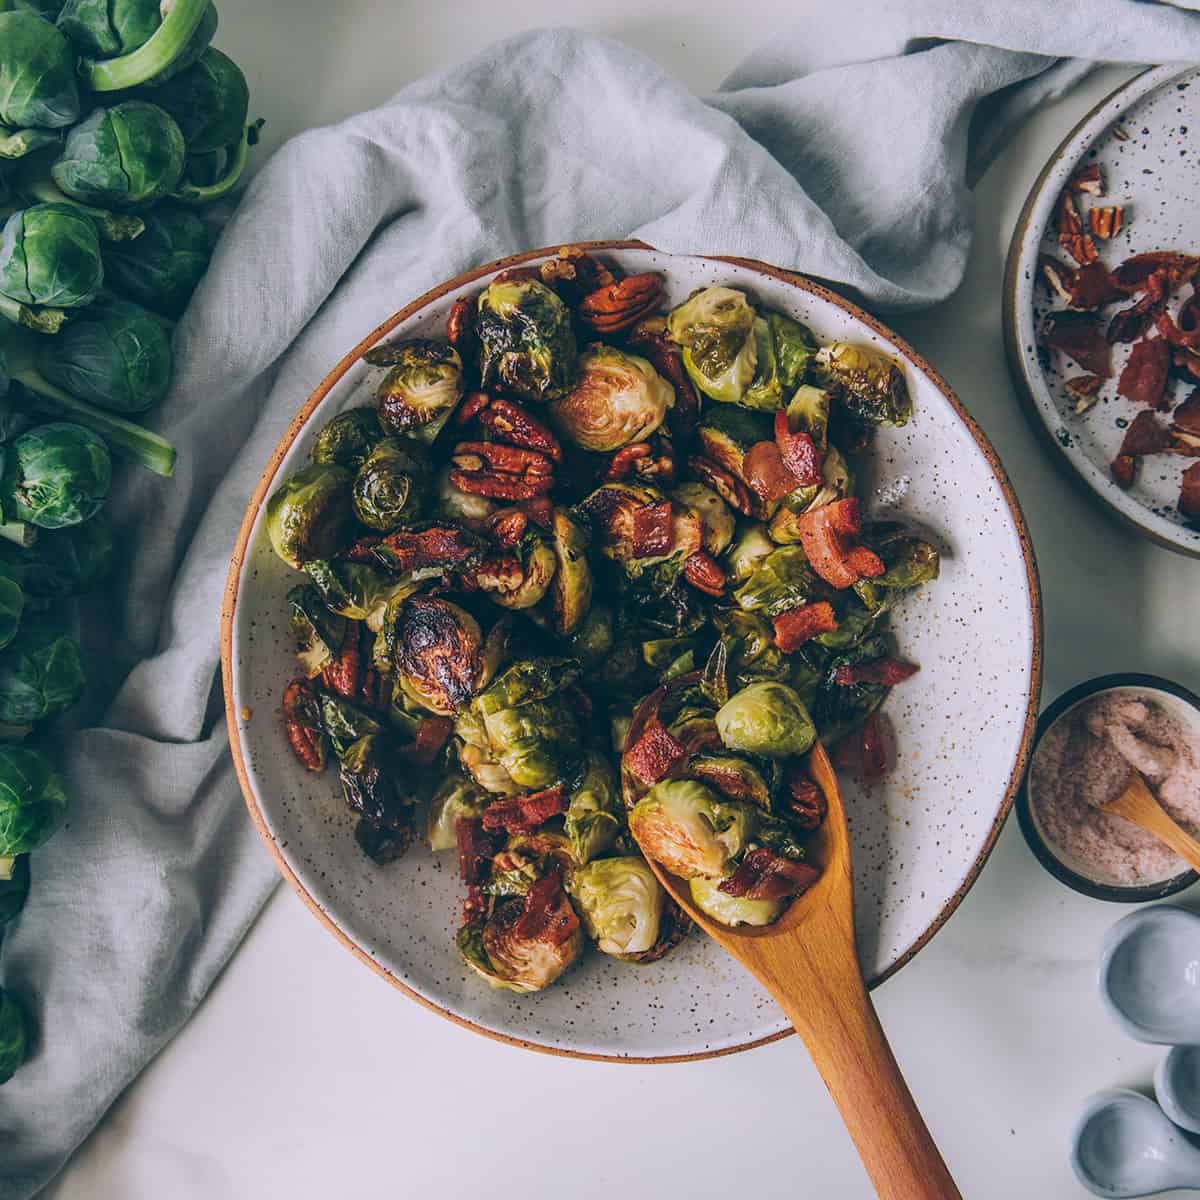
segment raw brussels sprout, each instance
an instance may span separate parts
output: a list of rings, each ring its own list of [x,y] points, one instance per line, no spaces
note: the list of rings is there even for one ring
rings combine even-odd
[[[854,479],[846,460],[836,446],[830,445],[825,450],[822,465],[823,484],[797,489],[786,496],[768,524],[769,535],[777,543],[790,545],[800,542],[799,517],[809,511],[854,494]]]
[[[732,541],[735,530],[735,517],[722,498],[706,486],[697,482],[686,482],[678,485],[671,491],[670,496],[695,514],[701,522],[703,550],[716,557],[723,553]]]
[[[434,851],[454,850],[457,844],[456,823],[459,818],[469,819],[479,817],[488,803],[489,797],[485,791],[470,779],[457,771],[445,777],[433,795],[428,814],[427,829],[430,848]]]
[[[667,410],[674,405],[674,389],[645,359],[598,342],[587,347],[578,360],[578,377],[574,387],[564,396],[551,402],[549,410],[552,421],[565,440],[590,451],[608,452],[645,439],[662,426]]]
[[[75,317],[55,338],[39,340],[38,367],[46,379],[80,398],[117,413],[142,413],[162,400],[170,387],[172,364],[170,337],[160,318],[134,303],[111,296],[103,298]]]
[[[0,723],[11,725],[27,725],[59,714],[75,704],[82,694],[85,680],[78,643],[53,625],[39,624],[22,628],[19,637],[0,654]],[[5,760],[0,759],[0,788],[5,777]],[[0,855],[22,851],[6,851],[0,845]]]
[[[739,523],[735,537],[728,550],[726,561],[731,581],[736,584],[745,583],[766,557],[777,548],[759,522],[745,521]]]
[[[777,311],[768,311],[765,315],[769,327],[778,376],[785,397],[791,396],[804,381],[818,350],[818,345],[810,330],[801,323]]]
[[[26,1013],[11,993],[0,988],[0,1085],[6,1083],[25,1061],[28,1053],[29,1023]]]
[[[218,21],[215,6],[207,0],[174,0],[160,5],[155,13],[148,0],[111,0],[107,5],[96,0],[84,0],[79,6],[78,34],[81,39],[90,39],[93,45],[121,43],[115,51],[102,51],[81,63],[81,72],[92,90],[99,92],[126,90],[148,82],[166,80],[198,59],[214,36]],[[161,18],[150,28],[151,15]],[[89,48],[81,41],[81,50]]]
[[[456,350],[445,343],[424,339],[419,339],[369,350],[364,357],[369,364],[389,368],[375,390],[380,422],[386,433],[411,437],[426,444],[432,443],[461,399],[463,392],[462,362]]]
[[[748,579],[735,590],[734,597],[741,608],[760,612],[767,617],[773,617],[816,599],[824,598],[827,589],[811,567],[801,546],[783,546],[774,549],[758,563]]]
[[[708,405],[703,412],[697,432],[703,455],[745,482],[744,459],[750,449],[759,442],[773,440],[774,435],[770,420],[763,414],[731,405]]]
[[[683,361],[690,377],[697,388],[712,399],[727,403],[741,403],[754,378],[758,359],[758,343],[754,333],[755,314],[744,293],[727,287],[710,287],[697,293],[672,311],[667,318],[667,335],[682,348]]]
[[[103,277],[103,267],[96,227],[90,219],[69,205],[39,204],[13,213],[8,219],[0,236],[0,294],[17,304],[62,309],[78,308],[90,304],[97,296]]]
[[[647,952],[657,942],[665,893],[649,866],[639,856],[623,856],[595,860],[571,873],[568,886],[586,931],[597,943],[598,949],[607,954],[617,955]]]
[[[156,38],[162,38],[162,44],[149,47],[155,51],[156,64],[144,63],[138,69],[148,85],[155,86],[166,82],[198,61],[212,42],[219,24],[219,15],[215,4],[210,2],[205,5],[204,0],[173,0],[167,14],[167,18],[177,17],[176,8],[191,7],[187,22],[170,29],[170,21],[165,18]],[[136,56],[131,55],[107,64],[97,64],[93,71],[94,76],[100,68],[105,68],[106,82],[115,72],[115,63],[131,63]],[[195,8],[204,7],[198,21],[194,15]],[[184,35],[187,24],[194,26],[190,35]],[[135,86],[130,83],[120,83],[120,87]]]
[[[30,127],[58,129],[75,124],[80,114],[80,99],[75,70],[75,58],[68,40],[51,22],[33,11],[0,12],[0,125],[15,129]]]
[[[102,512],[82,524],[55,530],[41,530],[34,545],[24,549],[0,550],[6,564],[17,576],[25,594],[42,599],[56,599],[80,594],[89,591],[107,576],[113,566],[115,551],[112,527]]]
[[[723,743],[729,750],[759,755],[770,758],[786,758],[806,753],[816,739],[816,731],[809,714],[795,690],[786,684],[773,681],[764,681],[750,684],[737,693],[717,712],[715,721]]]
[[[611,610],[601,605],[593,605],[587,612],[568,638],[567,645],[572,656],[585,666],[589,666],[600,661],[608,654],[613,644],[613,618]]]
[[[71,40],[81,53],[97,58],[129,53],[145,43],[157,30],[161,22],[160,0],[76,0],[65,0],[58,17],[58,28]]]
[[[644,853],[681,878],[723,875],[734,858],[741,854],[753,834],[755,824],[753,807],[740,803],[724,801],[707,786],[692,780],[662,780],[634,805],[628,816],[630,830]]]
[[[786,899],[774,900],[757,900],[729,895],[719,890],[720,879],[693,877],[689,882],[691,899],[699,910],[721,924],[732,927],[743,925],[764,926],[771,924],[779,917],[787,903]]]
[[[30,885],[30,868],[28,855],[19,855],[12,861],[11,872],[8,878],[0,878],[0,929],[19,914],[26,902]]]
[[[516,549],[515,554],[520,566],[519,573],[511,571],[508,564],[501,561],[499,569],[493,570],[491,565],[485,562],[476,572],[475,580],[480,589],[494,602],[506,608],[517,610],[529,609],[538,604],[546,594],[555,576],[558,561],[554,548],[539,537],[527,535]]]
[[[65,422],[53,422],[27,431],[12,443],[2,485],[4,518],[20,520],[47,529],[56,529],[85,522],[99,510],[107,496],[111,480],[111,458],[104,442],[95,434],[79,425]]]
[[[352,490],[353,475],[345,468],[335,464],[313,463],[294,474],[273,492],[267,504],[267,529],[274,550],[282,560],[295,569],[316,561],[329,559],[349,542],[352,532],[353,511]]]
[[[405,692],[418,703],[435,713],[451,716],[469,702],[481,685],[483,666],[483,636],[477,621],[465,610],[445,599],[414,596],[400,607],[394,633],[394,664]]]
[[[579,865],[586,864],[612,847],[621,828],[621,808],[616,777],[607,759],[594,750],[586,755],[584,777],[570,796],[562,830],[571,845],[574,861]]]
[[[26,854],[40,846],[55,833],[66,816],[67,800],[59,774],[41,751],[23,746],[0,745],[0,879],[9,880],[15,875],[17,856]]]
[[[99,108],[69,133],[62,155],[50,170],[54,181],[67,195],[80,202],[118,210],[147,208],[170,195],[181,181],[186,151],[183,136],[174,120],[161,107],[141,100],[126,100],[109,109]]]
[[[490,498],[460,491],[450,480],[451,467],[447,466],[442,468],[438,473],[435,482],[435,512],[437,516],[455,520],[482,521],[495,512],[498,506],[495,501]]]
[[[329,665],[340,650],[346,631],[346,618],[331,611],[324,603],[318,590],[313,585],[301,585],[290,590],[287,599],[291,611],[290,620],[291,628],[296,641],[296,654],[307,677],[315,677]]]
[[[13,568],[8,563],[0,563],[0,649],[6,647],[13,641],[19,627],[25,604],[25,593]]]
[[[830,413],[830,394],[823,389],[810,385],[804,385],[795,389],[787,406],[788,423],[792,432],[809,434],[818,449],[823,452],[828,444],[828,428]]]
[[[144,96],[167,112],[178,124],[190,155],[210,153],[235,145],[241,138],[248,119],[249,89],[243,72],[231,59],[214,47],[206,48],[197,61],[164,82],[156,82]]]
[[[102,247],[105,284],[127,298],[162,316],[177,320],[181,316],[208,266],[210,255],[209,235],[203,221],[189,210],[165,203],[142,215],[145,229],[136,239],[115,244],[107,243]]]
[[[589,611],[593,593],[593,578],[586,554],[588,539],[580,526],[562,507],[554,509],[553,522],[553,550],[556,561],[556,570],[549,587],[552,621],[555,632],[560,636],[569,636],[577,630]]]
[[[313,560],[303,567],[329,610],[353,620],[363,621],[372,632],[379,633],[390,605],[410,596],[423,586],[423,581],[414,579],[411,573],[392,575],[373,565],[338,561]]]
[[[430,486],[430,472],[427,459],[415,453],[412,444],[397,438],[386,438],[376,444],[358,470],[353,483],[352,492],[354,510],[359,522],[374,530],[388,534],[421,514]]]
[[[369,734],[355,741],[340,758],[339,773],[347,806],[361,818],[356,834],[360,846],[375,862],[386,863],[400,857],[412,842],[415,798],[401,789],[402,764],[398,761],[385,737],[378,734]]]
[[[493,282],[478,298],[475,329],[481,348],[480,371],[483,390],[499,388],[531,401],[551,401],[565,395],[576,381],[577,351],[569,310],[552,290],[535,279]]]
[[[318,434],[310,456],[313,463],[334,464],[357,470],[366,460],[372,450],[385,436],[374,407],[364,406],[349,409],[332,418]]]
[[[912,405],[902,368],[895,361],[878,351],[861,346],[838,342],[821,348],[815,356],[821,380],[847,412],[854,418],[872,425],[887,424],[903,427],[912,416]]]

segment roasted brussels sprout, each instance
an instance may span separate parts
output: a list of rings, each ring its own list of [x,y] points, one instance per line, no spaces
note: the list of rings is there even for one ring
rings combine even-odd
[[[12,443],[0,490],[0,502],[6,519],[15,519],[48,529],[56,529],[85,522],[100,509],[107,495],[111,481],[111,457],[103,441],[88,429],[66,422],[53,422],[27,431]]]
[[[544,598],[555,576],[558,562],[554,548],[549,543],[534,535],[527,535],[510,556],[486,561],[477,569],[475,580],[479,588],[494,602],[509,609],[519,610],[532,608]]]
[[[274,550],[284,562],[296,569],[312,562],[329,559],[347,544],[353,520],[352,475],[346,468],[335,464],[313,463],[295,473],[273,492],[267,504],[267,529]]]
[[[707,405],[701,417],[697,433],[704,456],[744,482],[746,478],[744,467],[745,457],[752,447],[761,442],[773,440],[774,436],[771,421],[763,414],[732,405]]]
[[[615,955],[645,953],[657,942],[665,893],[647,863],[639,856],[622,856],[595,860],[571,873],[567,886],[586,930],[603,953]]]
[[[291,612],[290,623],[296,642],[297,656],[306,675],[311,678],[319,674],[331,663],[341,647],[346,630],[346,618],[330,610],[324,603],[318,590],[312,585],[294,587],[288,594],[288,601]]]
[[[167,393],[171,379],[172,361],[170,337],[161,320],[137,304],[114,297],[104,297],[74,318],[56,337],[39,341],[38,367],[45,378],[80,398],[117,413],[140,413],[159,403]]]
[[[6,1083],[25,1061],[28,1053],[29,1021],[25,1011],[10,992],[0,989],[0,1085]]]
[[[867,608],[874,610],[884,603],[884,592],[910,590],[937,578],[940,570],[940,554],[934,545],[897,522],[878,522],[864,527],[861,541],[877,553],[885,566],[885,573],[874,578],[860,580],[854,589]]]
[[[367,527],[387,534],[419,516],[424,506],[430,486],[430,474],[427,459],[414,452],[413,445],[398,438],[386,438],[376,444],[358,470],[352,486],[353,507],[358,520]]]
[[[498,506],[495,501],[487,497],[464,492],[451,481],[451,467],[443,467],[437,474],[435,482],[435,512],[438,517],[475,522],[484,520],[495,512]]]
[[[591,521],[595,545],[602,555],[620,564],[628,577],[635,578],[652,568],[669,560],[680,564],[702,546],[702,527],[700,519],[691,509],[672,502],[655,488],[621,483],[605,483],[580,502],[579,508]],[[663,521],[655,521],[649,533],[641,527],[647,516],[661,514]]]
[[[821,348],[815,357],[821,382],[852,417],[871,425],[887,424],[904,426],[912,415],[912,404],[902,368],[895,361],[878,351],[861,346],[838,342]]]
[[[357,470],[366,460],[372,450],[385,436],[374,407],[364,406],[345,410],[330,420],[316,437],[310,457],[313,463],[334,464]]]
[[[512,279],[492,283],[478,298],[474,329],[481,348],[480,370],[483,389],[497,387],[529,400],[550,401],[565,395],[576,381],[577,351],[569,310],[552,290],[536,280]]]
[[[592,572],[586,556],[588,540],[580,525],[562,508],[555,508],[553,518],[553,551],[556,562],[556,569],[549,588],[552,623],[558,636],[568,636],[576,631],[586,616],[591,605],[593,590]]]
[[[758,342],[755,336],[755,314],[744,293],[727,287],[710,287],[695,294],[669,314],[667,321],[668,336],[682,348],[684,364],[695,386],[712,399],[727,403],[742,403],[755,375],[758,359]]]
[[[368,828],[358,835],[359,844],[372,859],[381,863],[392,861],[402,855],[411,843],[416,799],[400,787],[402,769],[385,736],[378,734],[369,734],[356,740],[339,758],[339,773],[347,806],[358,815]]]
[[[477,621],[465,610],[445,599],[415,596],[400,607],[394,631],[394,664],[404,691],[415,701],[436,714],[452,715],[469,702],[481,685],[483,669],[483,636]]]
[[[393,345],[385,345],[367,352],[364,358],[369,364],[389,368],[375,390],[380,422],[386,433],[411,437],[426,444],[433,443],[463,395],[462,362],[456,350],[447,344],[426,339],[418,339]]]
[[[173,319],[181,317],[207,268],[210,256],[209,236],[203,221],[189,210],[165,203],[142,215],[145,230],[135,239],[118,243],[107,243],[102,246],[104,277],[106,285],[125,297],[160,315]]]
[[[774,549],[758,562],[748,579],[735,590],[734,597],[741,608],[752,611],[759,611],[770,618],[816,599],[824,599],[828,589],[812,569],[802,548],[798,546],[782,546]]]
[[[578,377],[574,387],[565,395],[551,402],[549,411],[553,423],[565,440],[589,451],[609,452],[646,438],[663,424],[667,411],[674,403],[674,388],[644,359],[598,342],[587,347],[578,360]]]
[[[571,794],[564,819],[563,832],[571,845],[574,861],[581,866],[612,847],[621,829],[621,808],[616,777],[607,759],[596,751],[588,751],[583,778]]]
[[[414,578],[412,573],[394,575],[370,564],[336,561],[315,560],[305,564],[304,568],[329,610],[353,620],[363,621],[372,632],[379,633],[389,609],[424,586],[423,580]]]
[[[746,758],[735,755],[709,753],[698,755],[689,761],[688,772],[691,777],[716,789],[727,799],[753,804],[767,813],[771,807],[771,788],[763,773]]]
[[[0,879],[11,880],[16,869],[15,859],[41,846],[61,826],[66,814],[67,800],[59,774],[41,751],[23,746],[0,745]]]
[[[676,486],[670,493],[671,497],[696,515],[702,524],[702,548],[714,557],[722,554],[731,543],[735,532],[735,517],[722,498],[706,486],[696,482],[686,482]]]
[[[197,61],[164,82],[156,82],[144,95],[168,113],[179,126],[190,155],[211,153],[235,145],[242,137],[248,119],[249,91],[245,77],[238,65],[216,48],[208,47]]]
[[[823,389],[810,385],[804,385],[795,389],[787,405],[788,424],[792,432],[809,434],[819,451],[824,452],[828,443],[828,429],[830,414],[830,394]]]
[[[431,799],[427,822],[427,830],[430,847],[434,852],[456,849],[456,823],[459,818],[471,819],[481,815],[490,798],[486,792],[469,778],[458,772],[453,772],[444,778]]]
[[[601,605],[592,605],[567,639],[567,646],[571,655],[586,667],[596,664],[607,655],[613,644],[613,615],[610,609]]]
[[[801,323],[777,311],[768,311],[765,315],[771,338],[778,376],[785,399],[793,394],[805,381],[818,349],[817,343],[810,330]]]
[[[756,344],[756,365],[753,379],[738,402],[747,408],[773,413],[783,406],[784,392],[777,363],[774,339],[766,319],[760,316],[754,320],[753,333]]]
[[[17,304],[57,309],[77,308],[90,304],[97,296],[103,277],[103,269],[96,227],[90,219],[69,205],[40,204],[12,213],[0,235],[0,294]]]
[[[99,108],[69,133],[62,155],[50,170],[54,181],[67,195],[80,202],[118,210],[148,207],[173,193],[182,176],[186,151],[183,136],[174,120],[161,107],[141,100],[126,100],[110,108]]]
[[[384,733],[383,726],[374,716],[340,696],[330,693],[314,693],[319,710],[320,723],[339,761],[348,753],[351,747],[361,739]]]
[[[733,541],[728,549],[726,560],[730,578],[733,583],[738,584],[746,582],[766,557],[777,548],[767,535],[762,525],[756,522],[744,521],[739,524]]]
[[[773,681],[764,681],[751,684],[738,692],[717,712],[715,721],[723,743],[731,751],[755,754],[770,758],[786,758],[806,753],[816,739],[816,731],[810,716],[796,691],[788,685]]]
[[[863,638],[849,648],[829,658],[813,699],[812,714],[824,742],[831,744],[862,723],[885,699],[889,689],[883,684],[864,682],[843,685],[837,682],[838,668],[874,661],[887,655],[888,647],[883,637],[875,635]]]
[[[25,905],[30,885],[30,868],[28,855],[19,855],[12,861],[11,874],[6,878],[0,878],[0,930],[18,915]]]
[[[790,670],[787,658],[776,646],[772,624],[759,612],[733,609],[716,615],[714,619],[721,632],[721,640],[726,649],[728,674],[739,686],[765,679],[775,680],[786,679]]]
[[[785,899],[773,900],[758,900],[730,895],[718,889],[722,880],[715,878],[693,877],[689,882],[691,899],[699,910],[723,925],[734,927],[742,925],[765,926],[774,922],[781,914],[787,903]]]
[[[75,70],[75,59],[68,39],[49,21],[33,11],[0,12],[0,125],[19,130],[28,127],[59,129],[73,124],[80,116],[80,99]]]
[[[754,808],[741,803],[724,801],[708,787],[693,780],[676,779],[658,782],[633,807],[628,816],[630,831],[645,854],[679,877],[719,876],[725,873],[731,861],[741,853],[754,833]]]
[[[799,519],[804,513],[852,495],[854,491],[854,479],[846,460],[835,446],[831,445],[825,450],[822,465],[823,483],[797,489],[786,496],[768,524],[769,535],[775,542],[786,545],[800,542]]]

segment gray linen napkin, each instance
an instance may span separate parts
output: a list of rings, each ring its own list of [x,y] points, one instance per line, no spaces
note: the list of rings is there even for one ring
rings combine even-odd
[[[4,943],[0,978],[39,1015],[37,1054],[0,1093],[0,1200],[21,1200],[45,1185],[125,1086],[194,1011],[277,880],[245,814],[228,755],[217,688],[219,612],[230,549],[253,484],[294,411],[347,346],[412,297],[465,268],[520,249],[575,240],[638,236],[664,249],[750,255],[834,281],[881,309],[926,305],[950,295],[962,277],[972,226],[967,174],[985,159],[1002,129],[1079,77],[1090,61],[1200,61],[1200,18],[1175,8],[1119,0],[915,0],[886,4],[820,0],[806,5],[803,21],[737,70],[719,94],[702,101],[624,45],[570,31],[539,32],[502,43],[465,65],[411,85],[383,107],[294,139],[261,170],[224,233],[209,273],[177,334],[177,381],[158,423],[181,446],[180,468],[171,483],[128,471],[113,500],[125,557],[113,594],[84,613],[95,724],[64,739],[73,810],[66,828],[33,857],[33,894]]]

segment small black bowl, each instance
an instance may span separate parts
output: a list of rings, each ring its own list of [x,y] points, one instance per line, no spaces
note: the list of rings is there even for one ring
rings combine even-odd
[[[1016,798],[1016,809],[1020,828],[1035,857],[1058,880],[1083,895],[1108,902],[1131,903],[1160,900],[1184,890],[1200,879],[1197,871],[1189,870],[1169,879],[1147,885],[1127,886],[1098,882],[1067,867],[1043,838],[1032,815],[1028,791],[1028,781],[1041,739],[1050,727],[1065,713],[1080,701],[1097,693],[1126,687],[1166,693],[1184,701],[1200,714],[1200,697],[1175,682],[1153,675],[1134,673],[1115,673],[1094,678],[1077,685],[1061,695],[1042,712],[1037,723],[1026,773]]]

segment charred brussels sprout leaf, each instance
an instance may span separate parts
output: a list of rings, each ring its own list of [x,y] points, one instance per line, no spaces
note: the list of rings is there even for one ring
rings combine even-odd
[[[15,864],[12,860],[37,848],[56,832],[66,815],[67,800],[59,774],[41,751],[21,746],[0,746],[0,876],[9,879],[15,872]]]
[[[152,311],[172,319],[182,315],[196,287],[206,271],[210,256],[209,237],[203,221],[191,211],[172,205],[164,205],[144,214],[145,229],[139,237],[130,241],[105,244],[102,249],[105,285]]]
[[[389,368],[375,390],[379,421],[387,433],[412,437],[427,444],[433,442],[463,395],[462,363],[458,353],[447,344],[425,339],[419,339],[394,345],[386,345],[367,352],[364,357],[369,364]]]
[[[131,414],[143,412],[162,400],[170,386],[172,363],[170,337],[161,320],[137,304],[109,296],[92,305],[69,323],[55,338],[39,340],[38,364],[43,376],[79,398],[114,412]]]
[[[489,800],[488,794],[472,780],[457,771],[444,778],[431,799],[428,815],[427,829],[430,848],[434,851],[452,850],[457,846],[456,823],[459,818],[470,819],[481,815]]]
[[[423,508],[431,485],[430,472],[427,460],[414,452],[412,446],[397,438],[387,438],[377,443],[358,470],[353,483],[353,503],[355,513],[361,523],[379,532],[388,533],[418,516]]]
[[[877,522],[864,528],[862,541],[879,555],[885,566],[884,574],[861,582],[854,589],[868,608],[875,609],[883,604],[882,592],[912,590],[938,577],[940,566],[940,556],[936,547],[898,522]]]
[[[80,202],[119,210],[149,207],[173,193],[183,174],[186,149],[183,136],[173,118],[159,106],[140,100],[128,100],[107,109],[99,108],[69,133],[63,154],[50,170],[54,181],[67,195]]]
[[[716,714],[716,724],[724,745],[732,751],[759,755],[770,758],[786,758],[807,753],[816,738],[816,732],[809,714],[796,691],[788,685],[773,681],[764,681],[750,684],[734,695]]]
[[[24,906],[28,895],[30,884],[30,870],[28,855],[20,855],[13,860],[9,878],[0,877],[0,929],[18,915]]]
[[[457,605],[440,598],[414,597],[399,608],[394,630],[394,663],[404,690],[419,704],[438,714],[452,715],[469,702],[480,686],[483,670],[483,635],[474,617]]]
[[[54,25],[33,11],[0,12],[0,125],[15,129],[30,127],[59,129],[73,124],[79,117],[80,101],[75,69],[75,58],[68,40]]]
[[[871,425],[887,424],[904,426],[912,415],[912,404],[902,368],[893,360],[880,352],[861,346],[838,342],[824,347],[816,355],[820,379],[843,407],[853,418]]]
[[[728,549],[726,560],[731,580],[736,584],[745,583],[765,558],[775,550],[776,546],[768,536],[760,523],[747,521],[739,524],[734,540]]]
[[[398,858],[411,844],[416,801],[400,788],[401,768],[384,736],[370,733],[355,742],[340,757],[339,773],[347,805],[369,829],[359,836],[359,845],[377,862],[388,862]]]
[[[48,529],[56,529],[81,523],[96,514],[107,496],[111,480],[111,458],[103,441],[88,429],[68,422],[53,422],[28,431],[16,439],[10,447],[2,487],[4,516]]]
[[[335,464],[315,463],[298,471],[273,492],[267,504],[267,527],[272,546],[282,560],[297,569],[308,563],[330,558],[347,544],[351,536],[353,515],[351,487],[353,477],[348,470]]]
[[[290,621],[297,648],[297,656],[307,676],[313,678],[330,664],[340,649],[346,630],[346,618],[330,611],[313,585],[294,587],[287,596],[291,612]]]
[[[321,725],[328,736],[339,761],[344,758],[354,744],[365,737],[382,734],[384,728],[375,717],[341,697],[330,694],[321,694],[319,698]]]
[[[236,144],[241,138],[248,119],[249,89],[243,72],[231,59],[215,48],[209,46],[194,64],[173,75],[170,80],[153,85],[144,95],[170,115],[180,128],[189,154],[206,154]]]
[[[645,953],[657,942],[665,895],[664,891],[646,862],[638,856],[623,856],[595,860],[571,873],[568,889],[587,931],[602,952],[614,955]]]
[[[564,396],[576,381],[577,351],[569,310],[552,290],[534,279],[494,282],[479,296],[474,329],[481,345],[480,370],[483,388],[499,387],[528,400],[549,401]]]
[[[0,654],[0,723],[16,725],[25,725],[58,715],[77,702],[83,691],[85,680],[78,642],[52,625],[37,625],[23,627],[18,638]],[[0,758],[0,780],[3,776],[4,761]],[[0,855],[7,853],[0,847]]]
[[[29,1025],[26,1013],[11,993],[0,989],[0,1085],[6,1084],[25,1061],[28,1053]]]
[[[693,877],[689,882],[691,899],[699,910],[723,925],[734,927],[741,925],[764,926],[771,924],[779,917],[786,905],[787,900],[757,900],[729,895],[719,889],[721,879],[713,878]]]
[[[758,342],[755,336],[755,314],[744,293],[727,287],[710,287],[697,293],[669,314],[667,324],[668,336],[682,348],[685,367],[697,388],[712,399],[728,403],[741,403],[754,378],[758,362]]]
[[[784,546],[775,549],[759,561],[747,580],[735,590],[734,596],[741,608],[771,617],[800,606],[815,598],[824,598],[827,588],[812,569],[802,549],[798,546]]]
[[[374,408],[364,406],[347,410],[334,417],[318,434],[311,453],[312,463],[335,464],[355,469],[363,464],[376,444],[385,437]]]
[[[556,508],[553,517],[553,551],[556,562],[556,569],[549,588],[554,631],[560,636],[567,636],[579,629],[590,608],[593,592],[593,578],[586,554],[587,538],[579,524],[562,508]]]
[[[849,649],[829,659],[824,673],[819,682],[813,703],[812,714],[824,742],[831,744],[859,725],[882,704],[889,690],[885,685],[865,682],[842,686],[836,682],[836,673],[839,667],[874,661],[887,655],[887,644],[881,636],[868,636]]]
[[[774,680],[785,679],[789,669],[786,657],[775,644],[773,627],[760,612],[733,609],[715,616],[727,654],[727,668],[730,676],[740,686],[763,679]]]
[[[330,611],[353,620],[364,621],[373,632],[380,633],[388,608],[411,595],[424,585],[421,580],[414,579],[412,574],[392,575],[375,566],[350,562],[315,560],[305,564],[306,572]]]
[[[674,405],[674,390],[645,359],[599,343],[587,347],[578,360],[578,378],[573,389],[550,405],[551,418],[564,439],[586,450],[606,453],[644,439],[662,426],[667,410]]]
[[[0,236],[0,294],[20,304],[42,306],[58,309],[77,308],[92,303],[98,292],[104,276],[99,241],[94,223],[75,208],[61,204],[39,204],[11,214]]]
[[[611,848],[621,828],[621,804],[615,775],[606,758],[593,751],[586,756],[584,777],[571,795],[564,820],[563,831],[571,846],[575,862],[582,865]]]
[[[732,861],[742,852],[754,832],[754,809],[742,803],[724,801],[707,786],[692,780],[682,779],[660,781],[629,812],[629,828],[644,853],[681,878],[723,875]]]

